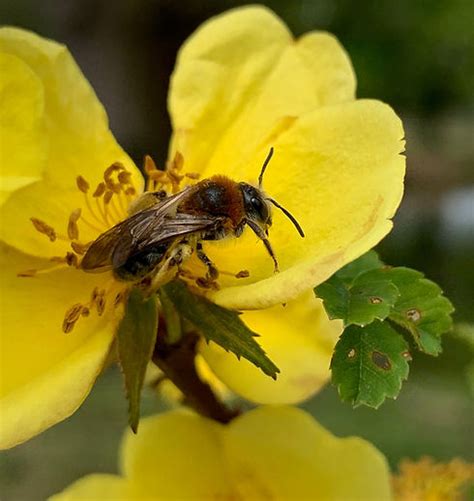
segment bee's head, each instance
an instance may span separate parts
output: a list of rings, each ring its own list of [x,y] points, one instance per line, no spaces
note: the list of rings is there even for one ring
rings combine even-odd
[[[263,164],[258,180],[258,188],[243,182],[239,184],[243,194],[245,211],[248,218],[258,224],[267,235],[268,229],[272,224],[271,211],[271,204],[283,212],[294,225],[301,237],[304,237],[304,233],[298,222],[290,212],[273,199],[265,196],[262,189],[263,177],[266,169],[273,155],[273,148],[272,146]]]
[[[272,224],[271,212],[271,208],[270,204],[264,196],[263,192],[259,189],[247,183],[241,182],[239,185],[242,193],[245,213],[247,218],[255,222],[265,230]]]

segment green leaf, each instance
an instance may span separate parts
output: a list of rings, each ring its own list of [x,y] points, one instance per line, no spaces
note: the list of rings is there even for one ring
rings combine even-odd
[[[255,339],[258,335],[247,328],[240,318],[238,313],[221,307],[200,296],[192,294],[182,281],[173,281],[164,286],[163,289],[183,318],[187,320],[204,336],[207,341],[213,341],[227,351],[233,352],[238,358],[243,357],[259,368],[266,374],[275,379],[279,370],[267,356]]]
[[[350,284],[355,278],[361,274],[371,270],[383,268],[384,264],[380,259],[376,251],[371,250],[361,256],[357,259],[346,265],[335,274],[346,283]]]
[[[336,346],[331,363],[332,375],[332,382],[337,386],[341,399],[352,403],[356,407],[363,404],[375,408],[379,407],[387,397],[395,398],[401,389],[402,381],[406,379],[409,371],[408,362],[411,358],[408,350],[408,346],[402,336],[386,323],[376,320],[369,325],[364,327],[353,325],[346,328],[340,338]]]
[[[345,279],[341,278],[339,272],[315,289],[316,294],[323,300],[326,311],[331,319],[338,318],[343,320],[346,325],[354,324],[364,326],[377,319],[383,320],[388,316],[399,295],[398,289],[387,277],[383,269],[374,269],[360,273],[354,268],[358,276],[350,278],[346,270],[342,275]]]
[[[140,415],[140,398],[146,371],[147,365],[151,358],[156,341],[158,322],[157,302],[155,296],[146,299],[139,289],[132,289],[129,295],[124,316],[119,326],[117,336],[119,361],[124,377],[126,392],[129,403],[129,423],[132,429],[136,434]]]
[[[398,288],[400,295],[393,308],[389,318],[409,331],[412,335],[418,348],[425,353],[436,356],[441,352],[441,335],[452,328],[452,319],[451,314],[454,310],[450,301],[442,295],[442,291],[438,285],[424,277],[422,273],[408,268],[399,267],[386,270],[387,278]]]

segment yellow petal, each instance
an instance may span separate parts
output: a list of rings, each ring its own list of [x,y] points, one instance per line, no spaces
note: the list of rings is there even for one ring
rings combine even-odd
[[[308,500],[367,500],[382,501],[391,499],[389,469],[385,459],[371,444],[359,438],[336,438],[302,410],[289,407],[261,407],[245,414],[238,418],[229,426],[225,435],[225,447],[233,479],[243,499]]]
[[[17,57],[0,52],[0,191],[5,199],[10,192],[40,179],[45,165],[47,150],[47,138],[42,118],[44,111],[44,98],[43,87],[40,80],[30,68]],[[10,168],[13,163],[15,168]]]
[[[254,6],[236,9],[207,21],[189,39],[181,49],[171,83],[169,106],[174,132],[171,150],[180,150],[184,155],[186,167],[192,171],[226,173],[228,165],[246,161],[259,145],[288,119],[323,105],[350,100],[354,98],[355,80],[349,59],[335,38],[325,33],[311,33],[296,41],[281,20],[266,8]]]
[[[213,300],[225,307],[241,309],[261,308],[287,301],[328,278],[343,265],[353,260],[374,246],[391,230],[391,219],[402,197],[405,160],[399,153],[403,150],[403,129],[400,121],[390,107],[378,101],[361,100],[346,104],[325,107],[297,119],[274,143],[275,153],[266,174],[265,187],[268,194],[293,213],[305,231],[306,237],[301,239],[292,224],[281,212],[274,210],[274,222],[270,232],[270,240],[280,264],[281,273],[272,274],[273,263],[263,247],[249,229],[238,239],[207,245],[206,250],[219,269],[234,271],[245,269],[250,270],[250,278],[240,280],[222,277],[224,288],[213,295]],[[240,166],[240,177],[247,181],[259,171],[256,159],[252,164]],[[262,148],[258,160],[262,160],[266,154],[266,148]]]
[[[122,453],[123,461],[122,471],[133,489],[133,497],[151,499],[232,499],[232,488],[228,481],[224,453],[221,445],[223,427],[215,422],[199,417],[192,413],[179,410],[141,420],[138,435],[127,433]]]
[[[112,341],[120,312],[109,307],[101,318],[93,311],[88,318],[80,318],[72,332],[66,335],[62,331],[62,323],[67,309],[75,304],[88,302],[94,286],[106,287],[107,275],[87,275],[75,269],[63,269],[29,278],[19,278],[15,274],[33,268],[40,268],[51,264],[44,260],[33,259],[1,244],[0,249],[0,266],[2,270],[2,278],[0,294],[0,309],[2,313],[0,335],[1,352],[0,385],[0,448],[11,447],[30,438],[72,414],[86,397],[102,367]]]
[[[14,98],[8,100],[9,135],[19,137],[14,147],[22,152],[18,161],[36,156],[44,159],[43,180],[11,194],[2,209],[2,240],[23,251],[40,256],[51,256],[47,240],[31,231],[30,216],[42,219],[52,226],[64,226],[71,211],[84,205],[83,195],[76,189],[76,176],[81,175],[87,179],[93,190],[102,177],[104,170],[115,161],[121,162],[132,172],[135,184],[140,190],[143,181],[138,170],[117,143],[109,129],[107,116],[97,97],[66,48],[62,45],[42,38],[30,32],[13,28],[1,28],[0,33],[0,52],[21,61],[40,87],[39,91],[31,85],[18,88]],[[41,140],[33,140],[24,134],[23,117],[31,113],[43,133]],[[2,166],[2,175],[16,175],[22,165],[17,163],[17,155],[12,153],[6,164]],[[35,209],[33,213],[20,210],[26,199],[30,200],[29,205]],[[35,96],[38,92],[42,93],[44,102],[43,109],[38,105]],[[9,79],[11,85],[16,85],[16,76]],[[25,103],[22,107],[17,103]]]
[[[224,426],[192,413],[180,410],[143,419],[137,436],[127,433],[122,453],[123,470],[121,480],[102,475],[90,476],[74,484],[54,499],[78,499],[81,492],[88,499],[100,498],[108,483],[121,500],[125,491],[129,499],[176,499],[211,500],[225,499],[234,500],[325,500],[329,501],[364,500],[390,500],[389,470],[384,457],[370,444],[359,438],[340,439],[333,436],[303,411],[289,407],[264,407],[250,411]]]
[[[117,476],[109,474],[91,474],[75,482],[69,486],[63,491],[49,498],[49,501],[123,501],[131,499],[127,484],[124,480]]]
[[[241,318],[251,330],[261,335],[257,340],[272,361],[278,366],[281,371],[276,381],[265,375],[252,364],[244,359],[239,360],[232,354],[227,352],[214,343],[207,344],[203,341],[200,345],[200,352],[212,370],[223,383],[240,396],[255,402],[268,404],[301,402],[316,393],[328,380],[330,376],[329,366],[333,348],[342,330],[340,321],[329,321],[320,300],[316,299],[313,292],[309,291],[285,306],[279,305],[264,310],[243,312]]]

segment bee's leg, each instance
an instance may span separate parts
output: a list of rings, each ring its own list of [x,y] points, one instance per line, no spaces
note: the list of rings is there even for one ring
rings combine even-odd
[[[219,276],[219,272],[208,256],[204,253],[202,244],[199,241],[196,245],[196,254],[200,261],[204,263],[207,268],[208,272],[207,278],[211,280],[211,281],[215,281]]]
[[[167,279],[169,270],[175,267],[179,267],[183,261],[187,260],[191,255],[193,251],[192,246],[186,241],[182,241],[171,251],[169,255],[157,268],[151,282],[150,289],[153,291],[158,289]]]
[[[264,231],[256,224],[250,220],[245,220],[248,225],[254,232],[263,242],[267,251],[273,260],[274,264],[274,271],[275,273],[279,272],[278,262],[275,255],[270,243]]]

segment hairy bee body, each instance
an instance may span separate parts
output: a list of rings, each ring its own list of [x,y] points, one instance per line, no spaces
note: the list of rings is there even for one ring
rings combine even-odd
[[[280,208],[295,225],[303,237],[303,232],[294,218],[271,198],[267,198],[261,188],[261,180],[265,167],[271,156],[271,151],[261,171],[259,189],[245,182],[236,182],[224,176],[218,175],[203,180],[175,194],[168,196],[162,192],[144,193],[145,203],[138,202],[131,208],[135,211],[129,217],[98,237],[88,249],[81,262],[82,270],[89,272],[100,272],[112,270],[116,278],[123,281],[138,282],[150,275],[164,274],[171,267],[178,266],[195,252],[197,256],[208,268],[208,276],[215,280],[218,274],[217,270],[203,251],[201,241],[210,241],[241,236],[245,226],[249,226],[263,242],[274,262],[276,271],[278,266],[274,253],[267,238],[268,228],[272,225],[271,204]]]

